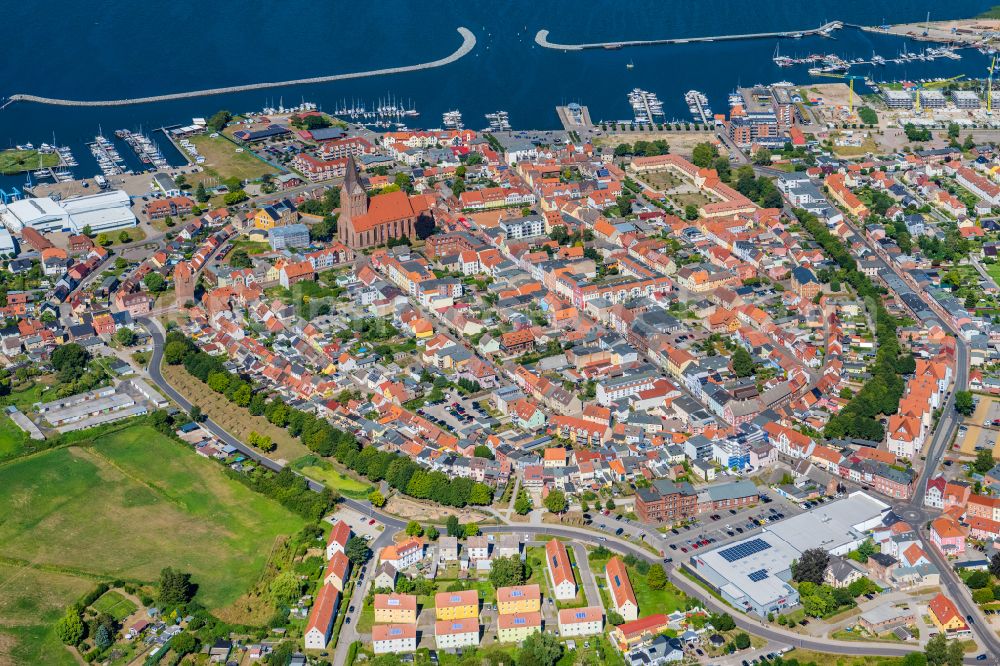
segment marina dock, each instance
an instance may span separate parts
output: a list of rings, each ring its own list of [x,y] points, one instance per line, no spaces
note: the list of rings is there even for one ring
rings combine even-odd
[[[122,106],[152,103],[191,98],[243,92],[271,88],[313,84],[404,73],[440,67],[453,63],[473,51],[477,41],[474,33],[464,27],[458,27],[458,31],[464,40],[459,48],[448,56],[434,61],[412,65],[357,72],[305,78],[274,82],[267,82],[199,90],[144,97],[109,100],[73,100],[45,97],[28,94],[13,94],[0,106],[0,110],[15,102],[31,102],[58,106],[99,107]]]
[[[572,103],[565,106],[557,106],[556,111],[564,130],[569,131],[593,128],[593,123],[590,116],[588,106]]]
[[[544,48],[568,51],[591,49],[605,49],[614,50],[626,47],[692,43],[737,40],[772,38],[797,38],[813,35],[829,36],[832,31],[842,28],[844,24],[840,21],[832,21],[813,29],[794,31],[723,35],[704,37],[674,38],[646,40],[618,41],[574,44],[562,44],[549,41],[548,36],[550,31],[546,29],[539,30],[535,38],[535,42]]]

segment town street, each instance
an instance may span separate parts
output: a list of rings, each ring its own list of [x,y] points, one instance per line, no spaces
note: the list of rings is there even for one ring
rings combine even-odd
[[[711,612],[731,612],[738,626],[748,632],[778,644],[783,644],[830,653],[878,656],[901,656],[917,650],[918,646],[854,643],[800,635],[749,617],[718,601],[679,572],[677,568],[668,564],[666,568],[671,581],[687,594],[699,599]],[[559,536],[594,546],[603,545],[620,554],[632,554],[653,563],[662,563],[662,559],[653,555],[648,550],[612,535],[616,521],[610,521],[607,534],[579,527],[528,524],[522,525],[482,525],[482,531],[487,534],[514,533],[529,541],[536,536]],[[184,409],[190,410],[191,404],[167,383],[159,369],[163,354],[164,334],[158,323],[147,319],[140,319],[153,338],[153,354],[150,362],[149,375],[159,388]],[[406,521],[374,509],[369,502],[342,498],[343,505],[374,517],[385,526],[385,530],[373,546],[388,545],[392,532],[406,528]],[[935,466],[957,423],[953,413],[953,392],[929,449],[927,467]],[[233,446],[245,455],[274,470],[281,470],[279,464],[245,445],[208,418],[201,424],[225,443]],[[346,627],[355,627],[367,584],[358,583],[349,604],[356,607],[350,625],[345,624],[336,655],[349,646],[348,633],[357,634]],[[965,586],[955,578],[949,566],[938,565],[951,596],[965,613],[970,612],[970,603],[958,592]],[[1000,655],[1000,642],[980,628],[988,626],[984,621],[972,626],[990,654]],[[960,345],[958,380],[967,381],[967,366],[962,365],[964,345]],[[915,500],[908,504],[900,506],[900,510],[922,511],[921,501]],[[308,479],[309,486],[317,492],[323,488],[322,484]],[[965,659],[969,664],[998,663],[977,661],[972,657]],[[978,608],[972,603],[971,610],[980,618]],[[921,478],[921,489],[926,483],[925,474]],[[932,552],[933,548],[926,546],[924,552]]]

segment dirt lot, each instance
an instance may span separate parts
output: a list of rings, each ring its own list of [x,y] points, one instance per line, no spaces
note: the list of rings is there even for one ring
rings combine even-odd
[[[932,22],[928,24],[923,22],[891,26],[887,33],[897,35],[904,35],[918,39],[933,41],[951,42],[955,41],[966,42],[974,42],[982,38],[982,33],[1000,31],[1000,20],[996,19],[968,18],[955,20]],[[925,31],[929,34],[926,38],[922,36]]]
[[[162,370],[164,377],[173,387],[193,404],[198,405],[206,415],[223,428],[245,442],[250,432],[254,431],[269,436],[277,445],[277,450],[267,455],[280,462],[289,462],[311,453],[299,440],[291,436],[285,429],[274,426],[262,417],[250,415],[247,411],[236,406],[221,395],[214,392],[205,384],[188,374],[182,366],[171,366],[164,363]]]
[[[804,100],[821,99],[822,106],[847,106],[849,103],[849,95],[850,93],[848,85],[843,83],[827,83],[825,84],[817,84],[801,87],[800,93]],[[855,95],[855,104],[859,103],[860,97]]]
[[[454,509],[446,507],[439,507],[421,503],[397,495],[390,498],[385,508],[386,512],[406,519],[416,519],[431,522],[443,522],[451,515],[456,515],[461,523],[478,522],[488,519],[486,515],[471,509]]]

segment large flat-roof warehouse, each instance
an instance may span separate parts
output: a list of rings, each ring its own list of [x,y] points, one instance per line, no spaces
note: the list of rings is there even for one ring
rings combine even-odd
[[[860,491],[844,499],[826,504],[814,510],[766,527],[760,534],[690,557],[690,570],[719,593],[728,602],[738,608],[763,616],[799,604],[798,592],[788,583],[791,579],[791,565],[806,549],[821,548],[832,554],[844,555],[866,539],[865,532],[881,524],[890,506]]]

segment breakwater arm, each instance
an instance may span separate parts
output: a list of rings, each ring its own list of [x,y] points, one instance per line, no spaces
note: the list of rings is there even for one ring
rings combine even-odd
[[[338,74],[272,82],[265,82],[151,96],[110,100],[74,100],[55,98],[26,94],[17,94],[10,96],[0,108],[4,108],[13,102],[30,102],[60,106],[99,107],[122,106],[161,102],[182,99],[242,92],[270,88],[323,83],[352,79],[398,74],[440,67],[453,63],[472,51],[477,41],[474,33],[464,27],[458,27],[458,31],[464,40],[458,49],[446,57],[426,63],[358,72]]]
[[[535,38],[536,43],[545,48],[569,51],[592,49],[607,49],[611,50],[634,46],[645,46],[735,40],[770,38],[787,38],[814,35],[827,35],[832,31],[843,27],[843,23],[839,21],[832,21],[815,28],[806,30],[723,35],[703,37],[675,38],[644,40],[618,41],[572,44],[564,44],[551,42],[548,38],[549,30],[539,30]]]

